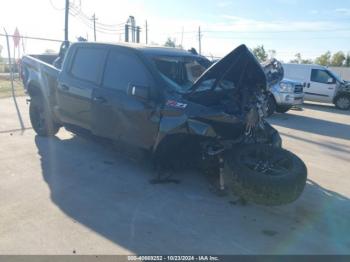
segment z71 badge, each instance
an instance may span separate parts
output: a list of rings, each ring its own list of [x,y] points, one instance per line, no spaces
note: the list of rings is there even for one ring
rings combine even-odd
[[[166,103],[166,105],[172,107],[181,109],[185,109],[187,106],[187,104],[178,102],[174,100],[168,100]]]

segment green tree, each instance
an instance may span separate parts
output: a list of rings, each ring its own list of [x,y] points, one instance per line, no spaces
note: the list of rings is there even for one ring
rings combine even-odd
[[[331,64],[331,53],[332,52],[328,51],[324,54],[323,54],[315,59],[315,63],[320,65],[327,66]]]
[[[350,52],[349,52],[346,57],[345,64],[346,67],[350,67]]]
[[[268,58],[268,55],[263,45],[255,47],[252,51],[253,53],[259,61],[259,62],[263,63],[261,62],[266,62]]]
[[[302,54],[298,53],[296,54],[295,55],[295,59],[293,59],[289,62],[291,63],[293,63],[300,64],[301,62],[301,55]]]
[[[339,66],[337,67],[343,66],[346,59],[346,58],[345,54],[341,51],[338,52],[334,54],[333,55],[331,59],[331,65],[334,66]]]
[[[291,63],[304,64],[312,64],[313,62],[313,60],[309,59],[303,59],[301,54],[300,53],[296,53],[298,54],[295,54],[295,59],[293,59],[289,62]]]
[[[164,46],[167,47],[171,47],[175,48],[176,46],[176,41],[174,38],[173,40],[169,37],[165,43]]]

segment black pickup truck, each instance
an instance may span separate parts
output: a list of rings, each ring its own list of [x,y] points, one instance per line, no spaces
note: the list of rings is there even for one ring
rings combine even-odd
[[[167,48],[80,42],[73,44],[58,57],[24,56],[22,63],[25,77],[24,84],[31,99],[30,106],[30,117],[32,125],[37,134],[41,136],[54,136],[62,126],[70,130],[79,129],[87,130],[94,135],[136,146],[152,154],[156,166],[165,166],[175,160],[187,161],[207,171],[217,172],[219,188],[232,190],[241,197],[259,204],[274,205],[289,203],[297,199],[303,191],[306,181],[307,171],[303,162],[295,155],[281,148],[281,139],[277,131],[264,120],[264,95],[268,81],[266,73],[247,47],[242,44],[214,65],[204,57],[182,50]]]

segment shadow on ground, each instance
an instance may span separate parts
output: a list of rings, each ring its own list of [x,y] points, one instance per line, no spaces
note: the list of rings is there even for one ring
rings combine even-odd
[[[323,119],[314,118],[306,116],[291,114],[276,114],[269,118],[268,122],[274,125],[302,131],[310,133],[315,134],[337,138],[343,139],[350,140],[350,127],[349,123],[340,123],[332,122],[332,119],[327,120]]]
[[[231,205],[228,198],[221,198],[210,192],[206,179],[196,172],[175,174],[182,183],[178,185],[153,185],[148,182],[154,175],[153,171],[143,163],[131,161],[123,157],[109,146],[78,137],[74,137],[64,140],[57,138],[41,138],[37,136],[35,142],[41,159],[42,175],[51,192],[51,199],[67,216],[118,245],[138,254],[308,254],[350,254],[350,222],[346,214],[350,214],[350,203],[349,199],[309,181],[304,194],[298,201],[290,205],[279,207],[261,207],[249,204],[245,206]]]
[[[312,110],[325,112],[337,114],[348,115],[350,116],[350,110],[343,110],[337,109],[334,105],[328,104],[322,104],[308,103],[304,103],[302,107],[308,109]]]

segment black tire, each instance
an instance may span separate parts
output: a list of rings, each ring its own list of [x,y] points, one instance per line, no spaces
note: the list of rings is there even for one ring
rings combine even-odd
[[[274,95],[269,95],[267,103],[267,111],[266,109],[267,117],[268,117],[274,114],[276,110],[276,102],[273,96]]]
[[[342,95],[338,96],[335,100],[334,103],[337,108],[341,110],[349,110],[350,108],[350,96],[348,95]]]
[[[281,113],[285,113],[291,109],[291,106],[277,106],[276,108],[276,112]]]
[[[307,169],[303,161],[289,151],[283,149],[261,144],[259,144],[245,146],[238,150],[230,152],[226,157],[225,170],[226,175],[225,184],[237,195],[248,201],[261,205],[266,205],[270,206],[286,204],[293,202],[300,196],[304,189],[307,177]],[[265,163],[275,164],[270,167],[264,166]],[[259,164],[259,159],[262,162]]]
[[[54,122],[50,113],[42,98],[40,96],[36,96],[31,99],[31,100],[29,108],[30,120],[33,128],[36,133],[40,136],[52,136],[56,135],[60,128],[58,124]]]

